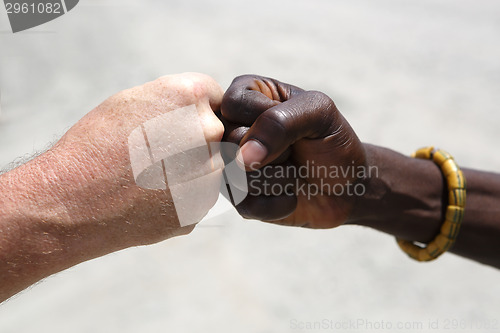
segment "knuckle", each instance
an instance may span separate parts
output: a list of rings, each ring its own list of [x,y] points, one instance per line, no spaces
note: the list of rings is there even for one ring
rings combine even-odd
[[[322,92],[312,90],[314,91],[310,91],[306,92],[308,99],[317,106],[333,110],[337,110],[333,101],[329,96]]]
[[[233,83],[238,83],[236,82],[251,80],[260,78],[258,76],[250,74],[243,74],[245,75],[240,75],[234,78]]]
[[[190,96],[197,99],[201,98],[207,94],[207,89],[206,85],[195,77],[189,76],[183,76],[179,81],[177,87],[181,92],[182,94]]]
[[[227,116],[228,114],[232,114],[236,108],[237,109],[238,109],[242,99],[242,94],[240,94],[236,91],[233,89],[228,89],[228,91],[224,94],[222,102],[221,109],[222,114]]]
[[[287,134],[287,125],[291,119],[291,115],[283,110],[279,109],[273,109],[269,110],[261,115],[262,121],[266,122],[268,127],[275,133],[276,137]]]
[[[312,112],[311,119],[312,123],[315,124],[315,135],[322,137],[327,135],[333,131],[339,125],[340,113],[337,109],[333,101],[329,96],[324,93],[317,91],[309,91],[307,93]]]
[[[214,79],[207,75],[199,73],[183,73],[181,74],[169,75],[161,77],[152,82],[153,89],[157,91],[158,93],[173,92],[194,101],[201,99],[210,95],[218,87],[218,83]]]
[[[233,129],[225,133],[225,140],[232,143],[239,145],[239,144],[248,131],[248,127],[241,126]]]

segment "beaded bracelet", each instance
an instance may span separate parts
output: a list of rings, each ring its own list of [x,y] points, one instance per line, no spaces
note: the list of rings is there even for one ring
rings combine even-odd
[[[435,259],[445,252],[454,244],[460,229],[464,216],[466,196],[466,181],[462,172],[450,154],[442,150],[434,150],[434,147],[427,147],[418,150],[411,156],[415,158],[426,159],[432,159],[434,163],[439,166],[446,180],[448,191],[448,205],[446,211],[445,219],[441,227],[440,232],[433,241],[426,245],[420,246],[412,242],[400,239],[396,240],[401,249],[405,252],[412,258],[418,261],[430,261]]]

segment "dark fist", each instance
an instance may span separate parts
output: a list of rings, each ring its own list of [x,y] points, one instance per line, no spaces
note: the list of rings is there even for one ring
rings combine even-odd
[[[363,180],[366,176],[366,157],[364,147],[349,124],[337,109],[333,101],[325,94],[315,91],[305,91],[297,87],[268,78],[252,75],[236,77],[223,97],[221,115],[225,128],[224,140],[241,145],[240,153],[236,158],[244,164],[247,171],[248,186],[248,197],[236,207],[242,216],[280,224],[316,228],[332,228],[344,223],[352,212],[358,197],[364,193]]]

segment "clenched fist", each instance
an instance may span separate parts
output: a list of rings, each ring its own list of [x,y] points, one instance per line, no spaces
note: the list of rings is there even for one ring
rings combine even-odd
[[[280,224],[316,228],[328,228],[335,227],[345,222],[352,212],[357,199],[365,190],[361,182],[365,179],[366,163],[366,155],[364,147],[349,124],[337,109],[333,101],[325,94],[315,91],[307,91],[274,79],[253,75],[245,75],[235,79],[224,96],[221,109],[223,121],[226,129],[224,139],[229,142],[238,144],[242,147],[238,158],[248,171],[248,197],[236,207],[242,216]]]
[[[191,193],[203,192],[207,196],[191,203],[191,210],[204,210],[200,215],[205,215],[217,199],[219,183],[210,186],[211,191],[206,191],[206,183],[200,183],[195,187],[183,183],[202,177],[218,170],[219,179],[222,162],[215,151],[213,159],[209,152],[209,143],[221,141],[223,126],[213,112],[219,109],[223,92],[219,85],[211,78],[202,74],[186,73],[186,74],[166,76],[138,87],[123,91],[111,97],[73,126],[46,156],[52,165],[58,165],[64,172],[57,173],[49,180],[60,188],[58,195],[64,197],[67,218],[77,224],[91,225],[96,222],[116,228],[121,239],[128,239],[131,246],[154,242],[192,230],[192,226],[184,227],[179,226],[200,221],[179,221],[179,206],[174,207],[172,186],[188,186]],[[169,183],[164,174],[170,174],[182,172],[185,179],[178,184]],[[149,184],[138,183],[138,173],[144,168],[150,179]],[[199,153],[193,161],[191,149],[205,148],[206,157]],[[148,165],[156,163],[159,174],[147,170]],[[179,158],[172,160],[172,155],[185,156],[184,160]],[[204,166],[208,166],[204,172],[200,173]]]

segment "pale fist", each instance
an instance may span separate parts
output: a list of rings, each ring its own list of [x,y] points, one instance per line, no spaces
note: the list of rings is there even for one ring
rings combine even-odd
[[[140,86],[120,92],[108,99],[73,126],[44,157],[57,165],[56,171],[47,181],[57,183],[59,190],[54,195],[65,204],[65,213],[72,223],[90,227],[97,225],[113,230],[114,238],[109,240],[117,247],[123,247],[153,243],[176,235],[189,233],[217,200],[223,164],[215,144],[221,140],[224,130],[223,126],[214,113],[219,110],[223,94],[221,87],[210,76],[194,73],[183,74],[166,76]]]

